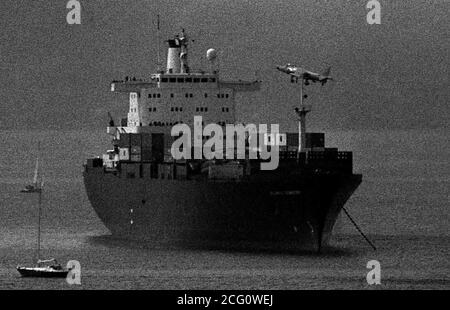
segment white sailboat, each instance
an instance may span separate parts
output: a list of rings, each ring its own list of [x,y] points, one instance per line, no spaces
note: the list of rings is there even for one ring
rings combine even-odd
[[[64,268],[54,259],[41,259],[40,251],[41,245],[41,223],[42,203],[42,199],[43,181],[41,176],[39,184],[38,181],[39,175],[35,175],[36,180],[34,190],[35,188],[35,192],[39,193],[38,212],[38,222],[37,245],[37,258],[36,265],[32,267],[21,266],[17,266],[18,272],[24,277],[35,277],[58,278],[65,278],[70,270]]]

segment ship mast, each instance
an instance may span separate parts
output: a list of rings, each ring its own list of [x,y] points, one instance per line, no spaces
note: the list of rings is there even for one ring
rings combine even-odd
[[[311,111],[311,107],[308,105],[303,104],[303,99],[307,96],[305,95],[304,94],[304,79],[302,76],[301,83],[300,94],[301,98],[300,99],[300,108],[295,108],[295,111],[299,118],[298,129],[298,158],[300,158],[300,153],[305,152],[306,150],[306,114]]]
[[[157,18],[157,72],[160,73],[161,71],[160,51],[160,16],[158,13]]]

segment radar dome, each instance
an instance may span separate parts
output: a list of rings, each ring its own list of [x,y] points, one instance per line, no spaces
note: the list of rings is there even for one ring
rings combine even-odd
[[[207,59],[210,61],[214,61],[217,57],[217,52],[216,50],[211,48],[207,50]]]

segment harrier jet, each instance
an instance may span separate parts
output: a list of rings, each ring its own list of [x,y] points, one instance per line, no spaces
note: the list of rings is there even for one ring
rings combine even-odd
[[[291,76],[291,82],[297,82],[299,78],[303,79],[305,85],[309,85],[310,80],[314,83],[319,81],[323,85],[329,80],[333,80],[330,75],[331,67],[328,67],[322,74],[312,72],[304,69],[300,67],[289,64],[282,66],[277,66],[278,70]]]

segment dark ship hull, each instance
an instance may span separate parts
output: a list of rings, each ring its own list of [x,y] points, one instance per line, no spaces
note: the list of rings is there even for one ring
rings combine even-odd
[[[135,178],[128,178],[122,174],[105,172],[104,168],[86,166],[83,176],[88,197],[98,216],[115,237],[137,240],[142,240],[156,244],[167,244],[198,247],[255,248],[306,250],[319,251],[329,241],[337,216],[346,202],[361,182],[361,175],[353,174],[290,173],[267,176],[263,174],[242,180],[217,180],[155,179],[145,174]]]

